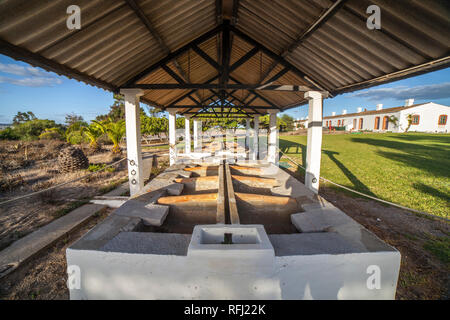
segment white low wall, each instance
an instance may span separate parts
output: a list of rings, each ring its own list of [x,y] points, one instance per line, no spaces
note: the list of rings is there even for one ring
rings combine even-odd
[[[263,267],[260,272],[250,272],[237,268],[232,264],[227,264],[225,260],[220,263],[209,263],[205,260],[186,256],[146,254],[137,254],[67,249],[68,265],[78,265],[81,272],[81,289],[70,289],[70,299],[394,299],[400,263],[400,254],[396,252],[388,252],[324,255],[286,256],[275,258],[275,267],[271,272]],[[366,284],[370,276],[366,271],[373,264],[380,268],[380,289],[369,289]]]

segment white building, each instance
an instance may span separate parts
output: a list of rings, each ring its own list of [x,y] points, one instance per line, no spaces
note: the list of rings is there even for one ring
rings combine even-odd
[[[445,133],[450,132],[450,124],[448,120],[450,113],[450,107],[430,102],[419,104],[413,104],[415,99],[407,99],[404,106],[383,109],[382,103],[377,105],[376,110],[362,111],[362,108],[358,108],[358,112],[349,114],[344,109],[341,115],[331,114],[333,116],[323,117],[323,127],[344,127],[348,131],[359,131],[366,130],[378,132],[383,132],[387,131],[396,132],[404,132],[408,126],[408,118],[410,114],[412,118],[412,122],[408,132],[440,132]],[[390,119],[397,119],[396,123],[388,120]]]

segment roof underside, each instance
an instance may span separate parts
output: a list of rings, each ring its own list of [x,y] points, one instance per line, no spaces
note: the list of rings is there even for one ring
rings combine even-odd
[[[81,30],[70,30],[66,27],[67,7],[73,4],[72,0],[6,0],[0,2],[0,52],[39,67],[109,90],[117,92],[122,88],[141,87],[145,93],[142,99],[151,105],[163,108],[178,108],[180,113],[195,115],[211,112],[218,116],[263,114],[269,109],[285,110],[305,103],[304,90],[328,91],[332,96],[447,67],[450,63],[450,2],[442,0],[399,0],[395,1],[371,0],[305,0],[299,1],[277,0],[164,0],[80,0],[76,3],[81,9]],[[368,15],[365,10],[373,3],[381,8],[381,30],[369,30],[366,25]],[[292,85],[287,89],[280,89],[279,85]],[[215,102],[214,110],[209,106]],[[264,84],[272,85],[263,89]]]

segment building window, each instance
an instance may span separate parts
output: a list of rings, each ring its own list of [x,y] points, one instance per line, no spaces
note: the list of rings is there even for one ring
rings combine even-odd
[[[441,115],[439,116],[438,125],[446,125],[447,121],[447,115]]]
[[[375,130],[379,130],[380,121],[380,117],[376,117],[375,119],[375,123],[374,128]]]
[[[353,128],[356,129],[357,121],[357,119],[353,119]]]
[[[410,124],[414,125],[418,125],[419,124],[420,116],[418,115],[413,115],[412,118],[412,123]]]
[[[341,120],[341,126],[344,126],[344,120],[345,119]]]
[[[338,126],[339,128],[341,124],[341,120],[338,120]]]
[[[359,129],[361,130],[363,127],[363,118],[360,118],[359,121]]]
[[[383,125],[382,129],[384,130],[388,130],[389,122],[389,118],[388,116],[384,116],[383,121]]]

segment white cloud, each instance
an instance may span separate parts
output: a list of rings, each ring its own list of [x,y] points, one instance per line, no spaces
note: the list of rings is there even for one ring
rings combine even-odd
[[[16,64],[6,64],[0,63],[0,72],[22,76],[32,76],[45,77],[49,77],[50,74],[48,72],[41,70],[37,68],[24,66]]]
[[[18,79],[14,78],[11,78],[0,76],[0,83],[7,83],[21,86],[34,87],[54,86],[62,83],[62,80],[55,77],[30,77]]]
[[[377,101],[389,99],[402,100],[412,98],[419,100],[419,99],[426,100],[435,100],[447,98],[450,98],[450,82],[444,83],[419,86],[411,87],[401,86],[390,88],[378,88],[371,89],[354,94],[351,96],[354,97],[365,98],[372,101]]]

